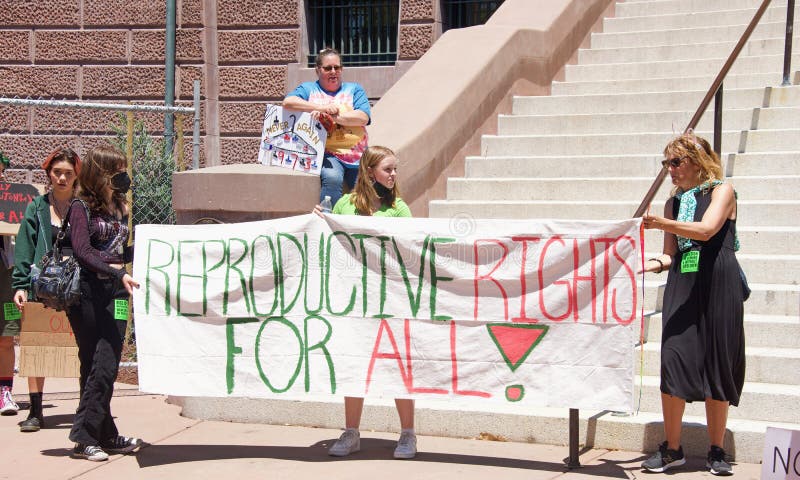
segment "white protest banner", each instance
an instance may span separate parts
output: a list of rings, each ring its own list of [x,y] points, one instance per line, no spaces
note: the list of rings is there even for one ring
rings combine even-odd
[[[264,121],[258,159],[261,164],[287,168],[312,174],[319,175],[321,170],[327,133],[320,123],[312,120],[310,113],[288,110],[276,105],[267,105]]]
[[[763,452],[761,480],[800,480],[800,431],[771,427],[767,427]]]
[[[633,403],[634,347],[640,334],[642,293],[635,274],[642,261],[640,219],[610,222],[511,220],[477,220],[458,225],[458,220],[307,215],[241,224],[177,226],[138,225],[133,275],[142,285],[133,295],[141,391],[188,396],[234,396],[313,399],[335,395],[429,398],[455,397],[467,403],[499,402],[528,407],[552,406],[630,411]]]

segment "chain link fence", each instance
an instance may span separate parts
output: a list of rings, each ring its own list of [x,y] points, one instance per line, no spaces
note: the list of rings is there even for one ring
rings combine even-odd
[[[127,154],[133,182],[131,193],[131,224],[135,225],[148,223],[161,224],[175,224],[175,215],[172,205],[172,174],[176,171],[198,167],[199,145],[199,95],[195,95],[195,107],[185,107],[83,102],[37,98],[0,98],[0,151],[12,161],[6,172],[7,181],[48,185],[46,174],[40,168],[41,163],[51,151],[60,146],[68,146],[83,156],[93,147],[105,143],[111,143]],[[165,115],[175,115],[174,147],[171,152],[167,150],[163,131]],[[186,133],[193,135],[191,143],[183,140]]]

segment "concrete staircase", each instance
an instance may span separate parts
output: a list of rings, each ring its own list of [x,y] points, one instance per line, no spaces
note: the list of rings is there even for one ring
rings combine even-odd
[[[498,134],[482,138],[481,156],[467,158],[465,178],[449,178],[447,199],[430,203],[430,216],[437,217],[617,219],[631,217],[660,167],[661,151],[669,139],[683,130],[761,1],[757,0],[636,0],[617,3],[615,18],[605,19],[603,33],[593,34],[590,49],[579,51],[577,64],[566,67],[566,81],[553,83],[550,97],[516,97],[512,114],[498,117]],[[761,458],[765,428],[773,425],[800,431],[800,244],[800,73],[800,54],[793,55],[793,86],[780,87],[787,1],[774,0],[724,83],[723,156],[726,174],[739,192],[740,260],[754,291],[745,306],[747,339],[747,381],[740,406],[731,409],[725,448],[741,462],[758,462]],[[647,340],[641,351],[643,361],[638,414],[618,417],[608,412],[581,412],[581,443],[594,447],[641,451],[653,451],[663,439],[659,390],[660,311],[665,275],[647,275],[645,282]],[[562,444],[567,441],[567,410],[545,410],[526,417],[498,413],[469,415],[477,422],[486,417],[488,431],[513,439]],[[683,446],[689,455],[705,455],[707,444],[703,403],[687,405]],[[695,130],[710,140],[713,128],[713,103]],[[647,232],[645,245],[649,255],[661,251],[661,233]],[[671,187],[666,181],[652,207],[660,211]],[[450,425],[422,433],[458,434]],[[794,44],[800,46],[800,34],[795,33]]]

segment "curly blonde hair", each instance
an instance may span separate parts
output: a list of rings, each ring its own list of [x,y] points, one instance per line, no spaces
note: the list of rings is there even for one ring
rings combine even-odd
[[[663,152],[665,158],[686,158],[693,164],[700,168],[699,175],[699,183],[704,183],[716,180],[723,180],[722,167],[720,158],[713,150],[707,140],[701,137],[697,136],[692,132],[687,132],[677,137],[668,143]],[[676,194],[682,191],[676,186],[671,193]]]

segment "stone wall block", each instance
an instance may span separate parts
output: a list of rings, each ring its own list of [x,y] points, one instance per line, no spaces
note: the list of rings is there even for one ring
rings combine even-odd
[[[139,66],[117,67],[84,67],[83,74],[83,95],[88,98],[115,98],[130,99],[153,98],[164,98],[165,72],[164,67]]]
[[[5,30],[0,32],[0,62],[6,63],[9,62],[30,62],[30,33],[26,31]]]
[[[38,169],[46,156],[56,148],[65,145],[74,149],[81,155],[81,141],[78,137],[72,136],[44,136],[17,135],[13,136],[0,136],[0,148],[11,160],[13,167],[19,169]]]
[[[258,163],[258,155],[260,143],[260,137],[224,137],[220,139],[220,164],[223,165],[252,163]]]
[[[402,0],[400,3],[400,18],[401,22],[426,20],[431,21],[434,19],[434,0]]]
[[[181,65],[178,69],[179,81],[177,78],[176,80],[179,86],[179,90],[176,94],[176,99],[192,101],[193,97],[193,84],[194,80],[200,80],[200,85],[201,99],[203,99],[205,88],[204,71],[203,67],[195,66]]]
[[[218,32],[219,59],[220,63],[229,62],[257,62],[261,64],[269,62],[297,62],[297,50],[300,38],[299,30],[290,30],[242,31],[222,31]]]
[[[273,99],[283,99],[286,93],[286,86],[287,68],[283,66],[268,66],[264,67],[219,67],[220,98],[250,98],[262,100]]]
[[[77,83],[78,67],[12,66],[2,66],[0,70],[0,91],[5,96],[13,97],[14,96],[36,98],[75,98],[77,94]]]
[[[84,0],[84,26],[102,26],[106,27],[115,26],[127,27],[136,26],[145,26],[164,27],[166,19],[166,3],[162,0]]]
[[[31,183],[35,183],[46,184],[47,181],[45,172],[42,170],[38,171],[43,173],[41,177],[43,181],[37,182],[32,181],[34,177],[31,175],[31,171],[26,169],[15,169],[11,168],[5,170],[4,174],[6,181],[13,183],[22,183],[26,184]]]
[[[204,13],[202,0],[182,0],[180,3],[178,15],[178,26],[183,28],[193,26],[200,26],[204,25],[203,16]]]
[[[301,6],[301,2],[297,0],[217,0],[217,19],[219,27],[272,25],[289,26],[299,25],[299,10]]]
[[[225,102],[220,105],[219,114],[219,126],[221,134],[237,134],[256,135],[260,137],[262,131],[264,116],[266,109],[266,102],[237,103],[231,102]]]
[[[162,30],[142,30],[133,32],[133,39],[131,57],[131,62],[154,62],[163,63],[165,58],[166,44],[166,33]],[[176,62],[202,62],[204,58],[204,49],[201,29],[179,29],[176,33]]]
[[[407,60],[420,58],[431,46],[433,42],[433,26],[430,24],[424,24],[422,25],[401,25],[399,37],[400,38],[399,59]]]
[[[34,108],[33,113],[33,131],[37,134],[50,134],[55,132],[65,134],[92,133],[112,133],[111,126],[118,123],[118,112],[107,110],[93,110],[58,108]]]
[[[37,0],[33,1],[15,0],[4,0],[0,6],[0,25],[9,26],[29,26],[35,23],[37,27],[48,26],[78,26],[80,20],[79,13],[79,0]]]
[[[0,106],[0,133],[15,133],[24,132],[29,130],[29,114],[31,107],[15,106],[4,106]]]
[[[88,63],[109,62],[123,63],[127,62],[127,32],[118,30],[74,31],[50,31],[35,31],[35,50],[34,57],[36,62],[84,62]]]

